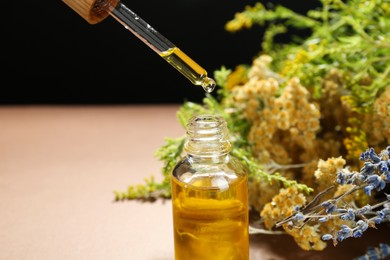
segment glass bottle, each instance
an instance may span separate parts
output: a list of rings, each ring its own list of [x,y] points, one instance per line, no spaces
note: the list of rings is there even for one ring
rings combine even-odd
[[[215,115],[200,115],[192,118],[187,126],[187,140],[185,146],[186,155],[174,168],[171,180],[175,254],[175,260],[244,260],[249,259],[248,208],[248,180],[246,168],[234,157],[230,154],[231,146],[229,141],[226,121],[222,117]]]

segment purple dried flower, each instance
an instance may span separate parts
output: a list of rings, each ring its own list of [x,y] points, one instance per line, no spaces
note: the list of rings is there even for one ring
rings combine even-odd
[[[351,235],[353,234],[353,230],[349,227],[346,225],[341,225],[341,229],[337,232],[337,239],[338,241],[342,241],[347,238],[352,236]]]
[[[359,229],[353,232],[353,236],[354,238],[358,238],[362,236],[363,234],[363,232]]]
[[[353,209],[349,208],[345,214],[340,215],[340,219],[345,220],[354,220],[355,218],[355,213]]]
[[[375,173],[375,168],[373,164],[369,162],[365,162],[363,167],[360,169],[360,173],[362,174],[361,178],[363,179],[361,180],[365,180],[362,178],[370,175],[371,175]]]
[[[326,234],[322,236],[322,240],[326,240],[324,241],[328,240],[333,239],[333,236],[330,234]]]
[[[329,214],[337,210],[337,209],[336,205],[329,201],[326,201],[322,203],[321,206],[325,208],[327,214]]]
[[[356,213],[357,215],[361,215],[365,214],[369,211],[371,210],[371,206],[369,205],[365,205],[365,206],[357,210]]]
[[[365,231],[367,230],[369,226],[367,222],[363,220],[359,220],[358,222],[357,220],[356,227],[357,228],[364,232]]]
[[[375,187],[372,185],[368,185],[364,187],[364,191],[367,195],[371,196],[371,192]]]

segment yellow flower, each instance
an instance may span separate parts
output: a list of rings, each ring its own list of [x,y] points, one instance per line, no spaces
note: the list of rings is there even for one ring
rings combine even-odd
[[[233,72],[229,74],[229,75],[227,78],[226,85],[226,89],[229,90],[233,89],[235,86],[243,84],[248,81],[247,74],[247,67],[243,65],[238,65]]]

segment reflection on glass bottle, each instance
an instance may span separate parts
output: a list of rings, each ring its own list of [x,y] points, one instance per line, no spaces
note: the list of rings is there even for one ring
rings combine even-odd
[[[249,259],[248,210],[248,182],[246,169],[239,161],[229,154],[231,150],[226,122],[223,118],[215,115],[201,115],[192,118],[187,127],[187,140],[185,148],[187,154],[176,166],[173,171],[171,184],[172,188],[173,222],[174,230],[175,260],[220,260],[230,259],[241,260]]]

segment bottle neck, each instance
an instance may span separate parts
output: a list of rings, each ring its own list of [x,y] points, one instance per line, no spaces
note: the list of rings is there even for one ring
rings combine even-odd
[[[190,155],[195,158],[207,160],[212,160],[217,161],[223,160],[228,155],[231,150],[231,146],[228,137],[228,132],[226,122],[222,117],[214,115],[202,115],[192,118],[187,126],[187,140],[185,146],[185,151]]]

